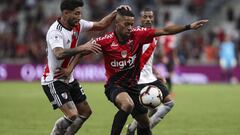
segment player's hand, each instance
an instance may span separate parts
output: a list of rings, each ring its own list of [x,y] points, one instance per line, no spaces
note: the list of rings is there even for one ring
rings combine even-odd
[[[157,76],[155,77],[163,83],[166,84],[167,82],[165,77],[159,75],[155,75]]]
[[[58,67],[55,72],[54,76],[56,77],[54,78],[61,79],[69,79],[70,76],[72,71],[70,68],[64,68]]]
[[[194,22],[190,24],[190,29],[194,29],[195,30],[201,27],[209,21],[207,20],[200,20],[195,22]]]
[[[131,10],[133,9],[128,5],[120,5],[120,6],[116,8],[116,11],[119,9],[125,8],[124,9],[132,11]]]
[[[86,52],[91,52],[96,54],[101,52],[101,45],[100,45],[95,42],[96,41],[92,39],[80,47],[83,47]]]

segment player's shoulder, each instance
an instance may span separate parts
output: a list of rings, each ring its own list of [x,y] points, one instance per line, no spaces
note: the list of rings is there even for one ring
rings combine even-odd
[[[96,38],[97,43],[98,42],[102,42],[106,43],[111,42],[114,38],[114,32],[110,32],[102,36]]]
[[[92,23],[94,22],[90,21],[89,21],[82,19],[79,21],[80,25],[82,25]]]
[[[59,32],[63,31],[64,28],[63,27],[60,23],[56,20],[50,27],[48,31],[50,32],[51,31],[59,31]]]
[[[63,26],[56,20],[49,28],[47,32],[47,36],[52,35],[58,34],[62,34],[64,30]]]

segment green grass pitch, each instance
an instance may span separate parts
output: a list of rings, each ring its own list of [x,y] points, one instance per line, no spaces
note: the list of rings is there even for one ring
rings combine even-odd
[[[178,85],[174,86],[174,91],[176,94],[175,100],[176,104],[172,111],[166,116],[164,120],[153,129],[153,134],[156,135],[240,135],[240,85],[214,84],[207,85]],[[63,114],[59,111],[53,111],[46,97],[43,92],[39,82],[28,83],[24,82],[0,82],[0,135],[49,135],[52,127],[56,119]],[[88,97],[88,101],[92,107],[93,113],[89,120],[84,125],[78,133],[78,135],[109,135],[110,133],[111,125],[116,109],[110,102],[108,102],[104,94],[103,87],[103,83],[82,83],[83,86]],[[124,128],[122,135],[126,134],[126,128]],[[127,124],[131,121],[131,117],[129,117]]]

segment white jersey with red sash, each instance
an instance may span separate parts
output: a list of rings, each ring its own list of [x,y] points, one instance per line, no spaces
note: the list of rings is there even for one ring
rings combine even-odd
[[[56,71],[57,68],[65,68],[70,64],[73,57],[66,58],[62,60],[57,60],[56,57],[53,52],[53,49],[57,47],[66,48],[73,48],[77,47],[77,45],[80,33],[86,31],[87,31],[93,27],[93,22],[86,21],[84,20],[80,20],[79,24],[71,30],[69,30],[66,28],[57,20],[51,25],[48,31],[46,36],[47,46],[47,59],[48,61],[43,71],[43,75],[41,80],[41,84],[44,85],[46,85],[54,81],[59,80],[56,78],[58,77],[54,75]],[[70,82],[72,82],[74,80],[73,75],[72,73],[69,80],[66,80]],[[67,81],[65,80],[60,79],[60,81],[62,81],[66,82]]]
[[[154,53],[158,40],[158,39],[159,38],[155,37],[152,43],[146,44],[143,45],[142,51],[141,64],[140,63],[141,70],[140,77],[138,83],[139,84],[143,84],[153,82],[157,80],[156,76],[153,73],[152,67],[153,65],[153,61]]]

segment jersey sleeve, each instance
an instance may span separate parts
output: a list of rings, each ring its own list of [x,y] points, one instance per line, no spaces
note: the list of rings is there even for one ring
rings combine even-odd
[[[93,26],[93,22],[92,21],[88,21],[81,19],[80,22],[81,31],[84,31],[82,32],[90,30]]]
[[[97,37],[95,40],[96,43],[100,45],[101,45],[102,48],[106,46],[107,46],[112,43],[114,35],[114,34],[115,33],[111,32],[109,33],[108,33],[103,36]]]
[[[154,37],[155,37],[155,29],[149,28],[140,28],[136,30],[135,33],[137,38],[139,38],[139,39],[142,44],[151,43],[152,42]]]
[[[63,42],[63,38],[62,34],[58,31],[57,30],[55,31],[50,31],[52,32],[48,33],[47,40],[48,43],[52,50],[53,49],[57,47],[65,48],[64,47]]]

